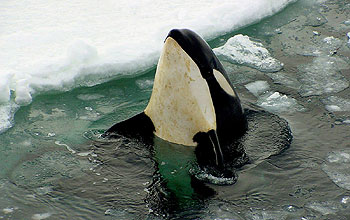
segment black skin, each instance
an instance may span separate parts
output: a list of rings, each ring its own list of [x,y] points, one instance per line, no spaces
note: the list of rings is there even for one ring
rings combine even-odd
[[[215,78],[213,71],[215,69],[219,71],[226,79],[234,91],[232,84],[228,78],[225,70],[207,43],[198,35],[192,31],[187,29],[172,29],[167,36],[173,38],[192,59],[196,63],[200,70],[202,76],[207,82],[214,106],[216,116],[217,130],[212,130],[208,132],[199,132],[193,137],[193,141],[198,144],[195,151],[199,165],[204,167],[209,166],[218,171],[217,173],[224,172],[227,163],[235,160],[235,157],[240,157],[245,156],[244,149],[237,149],[233,143],[243,135],[247,129],[247,121],[238,96],[233,97],[224,91]],[[140,139],[151,144],[155,129],[151,119],[143,112],[133,117],[116,124],[106,131],[105,136],[110,137],[116,137],[116,133],[127,137]]]

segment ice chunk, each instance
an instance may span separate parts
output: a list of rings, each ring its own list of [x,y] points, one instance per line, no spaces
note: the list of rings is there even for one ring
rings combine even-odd
[[[253,210],[246,214],[246,218],[248,219],[255,220],[265,220],[276,219],[283,220],[287,219],[289,213],[286,211],[281,211],[259,210]]]
[[[327,37],[323,39],[323,46],[322,44],[323,48],[321,48],[325,51],[327,51],[331,54],[332,54],[337,50],[343,45],[343,41],[339,39],[332,36],[328,37]]]
[[[344,204],[350,203],[350,196],[346,196],[342,198],[341,203]]]
[[[11,90],[17,104],[24,105],[30,103],[32,99],[32,95],[53,90],[65,91],[78,87],[95,85],[113,79],[117,76],[134,75],[150,68],[156,64],[163,41],[168,31],[175,27],[186,27],[195,31],[208,40],[261,20],[278,12],[296,0],[280,0],[276,1],[266,0],[248,0],[243,2],[239,0],[223,0],[218,4],[212,1],[186,1],[182,0],[174,2],[157,0],[150,4],[148,0],[137,1],[119,0],[117,5],[113,0],[103,4],[81,0],[63,4],[58,0],[50,1],[40,0],[29,6],[18,0],[16,7],[6,4],[1,4],[0,65],[0,103],[9,101]],[[60,25],[56,25],[59,17]]]
[[[19,106],[13,103],[8,103],[6,104],[0,105],[0,134],[12,126],[14,113],[17,109],[18,107]]]
[[[250,83],[244,86],[250,91],[250,92],[256,96],[258,96],[264,93],[269,90],[270,86],[269,85],[266,81],[257,81]]]
[[[285,95],[283,95],[278,92],[271,92],[266,94],[265,94],[258,99],[257,104],[258,105],[271,112],[276,112],[274,113],[281,112],[286,112],[303,111],[304,107],[297,103],[297,101],[293,98],[291,98]]]
[[[5,208],[2,210],[4,214],[8,214],[13,212],[14,210],[14,208]]]
[[[263,47],[261,43],[250,40],[250,37],[240,34],[230,38],[223,46],[213,49],[216,55],[223,60],[230,62],[248,66],[259,70],[265,72],[277,72],[283,68],[283,63],[272,57],[267,49]]]
[[[328,201],[326,202],[313,202],[306,205],[306,207],[314,210],[322,214],[322,215],[326,215],[336,213],[340,208],[340,204],[335,203],[337,202]]]
[[[141,89],[148,89],[153,87],[153,85],[154,81],[149,79],[145,79],[141,80],[137,80],[136,82],[137,86]]]
[[[334,93],[339,92],[349,87],[349,83],[344,76],[340,73],[340,69],[344,68],[349,65],[343,62],[346,62],[339,58],[327,56],[320,57],[316,57],[312,63],[304,65],[299,66],[298,76],[301,86],[299,93],[303,96],[319,95],[327,93]]]
[[[323,104],[325,104],[327,110],[332,112],[341,111],[350,111],[350,100],[341,98],[342,97],[335,96],[331,96],[327,98],[321,100]]]
[[[275,84],[281,84],[286,86],[290,88],[296,89],[300,89],[300,84],[297,79],[293,78],[294,77],[289,76],[286,74],[279,72],[277,73],[268,73],[267,75],[273,80]]]
[[[104,97],[104,95],[98,94],[81,94],[76,97],[79,99],[85,101],[96,100]]]
[[[348,41],[349,42],[347,42],[349,46],[350,44],[350,32],[347,33]]]
[[[7,78],[3,77],[0,80],[0,104],[5,103],[7,103],[10,99],[10,93],[9,80]]]
[[[342,47],[344,45],[344,41],[338,38],[332,37],[334,36],[328,36],[330,37],[321,38],[317,38],[309,44],[303,48],[299,48],[300,52],[297,52],[301,55],[308,56],[317,56],[332,55],[336,53],[338,49]]]
[[[238,85],[245,84],[249,82],[255,81],[258,75],[262,73],[261,72],[255,69],[253,69],[249,67],[238,65],[232,64],[228,62],[222,62],[228,74],[228,76],[231,81],[234,85]]]
[[[307,17],[306,25],[314,27],[317,27],[322,25],[328,22],[328,20],[320,13],[314,10],[315,11],[310,12]]]
[[[344,149],[346,150],[332,152],[328,154],[326,160],[322,166],[322,169],[336,185],[345,189],[350,190],[350,150],[348,149]]]
[[[49,218],[52,214],[53,213],[42,213],[38,214],[34,214],[32,217],[33,220],[41,220]]]

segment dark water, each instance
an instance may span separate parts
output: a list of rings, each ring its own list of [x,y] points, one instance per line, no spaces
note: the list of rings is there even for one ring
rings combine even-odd
[[[268,140],[284,140],[282,134],[272,138],[273,131],[263,133],[276,119],[269,117],[258,117],[262,130],[257,129],[248,140],[245,144],[247,151],[253,162],[237,170],[238,178],[236,184],[223,186],[204,183],[188,175],[195,162],[194,150],[156,140],[155,148],[151,150],[142,143],[135,143],[124,138],[111,142],[99,139],[98,135],[115,123],[143,110],[150,96],[155,69],[151,69],[133,78],[119,79],[90,88],[79,88],[69,92],[38,95],[30,105],[19,109],[15,116],[15,126],[0,136],[0,219],[160,219],[168,217],[182,219],[350,219],[350,96],[350,71],[349,62],[350,52],[346,35],[350,30],[350,26],[343,22],[350,20],[350,1],[333,0],[315,4],[303,1],[294,4],[278,14],[259,23],[226,35],[210,42],[212,47],[218,47],[235,34],[241,33],[261,42],[275,58],[284,63],[284,69],[275,73],[264,73],[249,67],[227,63],[223,63],[245,107],[252,109],[265,108],[288,122],[294,138],[288,149],[281,147],[274,148],[276,142]],[[259,80],[266,81],[270,86],[267,92],[256,97],[246,89],[245,85]],[[295,100],[297,104],[284,103],[284,99],[268,100],[269,91]],[[340,41],[330,39],[331,44],[323,39],[332,36]]]

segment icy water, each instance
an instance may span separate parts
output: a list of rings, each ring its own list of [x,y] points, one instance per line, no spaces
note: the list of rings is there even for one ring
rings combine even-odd
[[[222,61],[245,107],[251,109],[264,109],[288,121],[293,134],[293,140],[289,148],[278,154],[245,166],[239,170],[236,184],[224,186],[200,183],[187,174],[195,157],[190,149],[156,140],[155,149],[151,151],[141,143],[135,145],[124,138],[112,143],[99,138],[100,134],[116,122],[127,118],[143,110],[147,103],[151,93],[155,67],[91,87],[82,87],[65,92],[47,92],[37,95],[29,105],[20,107],[14,116],[14,126],[0,134],[0,219],[235,219],[350,219],[350,213],[350,45],[348,36],[350,31],[350,1],[332,0],[319,2],[300,1],[289,6],[281,12],[258,23],[217,38],[209,42]],[[162,198],[164,191],[171,191],[173,202]],[[197,181],[196,186],[192,185],[193,181]]]

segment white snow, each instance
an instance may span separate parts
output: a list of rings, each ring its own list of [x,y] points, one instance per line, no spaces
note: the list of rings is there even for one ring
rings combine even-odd
[[[73,1],[45,0],[1,1],[0,14],[0,117],[1,124],[0,133],[7,128],[14,113],[3,109],[8,107],[11,98],[16,104],[23,105],[30,104],[34,95],[51,90],[60,90],[65,91],[80,86],[92,86],[109,80],[118,76],[129,75],[149,68],[156,64],[163,41],[169,31],[173,28],[190,28],[206,39],[210,39],[258,21],[279,11],[294,0],[248,0],[244,1],[236,0],[224,0],[220,1],[202,0],[185,1],[181,0],[167,1],[153,0],[141,0],[137,1],[121,0],[117,1],[107,0],[102,2],[79,0]]]
[[[264,72],[277,72],[283,68],[283,64],[276,59],[272,57],[267,49],[263,47],[263,44],[250,40],[250,37],[240,34],[230,38],[223,46],[214,49],[214,51],[218,57],[226,61],[243,65],[249,66]]]

